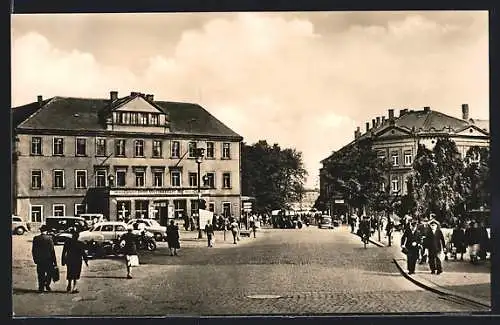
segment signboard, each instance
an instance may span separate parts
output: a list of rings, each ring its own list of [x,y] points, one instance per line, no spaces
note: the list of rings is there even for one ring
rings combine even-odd
[[[250,202],[244,202],[243,205],[243,210],[246,212],[251,212],[252,210],[252,203]]]
[[[206,225],[208,220],[212,221],[213,217],[213,212],[206,210],[201,209],[199,210],[200,216],[200,225],[201,229],[204,229]]]
[[[154,207],[156,206],[153,205],[149,206],[149,219],[155,219],[155,214],[159,211]]]
[[[344,204],[344,199],[335,199],[334,202],[336,204]]]

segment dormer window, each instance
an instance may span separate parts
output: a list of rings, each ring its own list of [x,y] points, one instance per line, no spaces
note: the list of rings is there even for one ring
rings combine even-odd
[[[160,126],[160,113],[154,113],[132,112],[117,112],[114,119],[115,123],[125,125],[138,125],[142,126],[147,125],[156,126]]]

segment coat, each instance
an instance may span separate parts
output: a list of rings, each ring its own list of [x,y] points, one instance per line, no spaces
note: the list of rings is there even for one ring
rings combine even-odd
[[[419,244],[421,243],[421,237],[422,237],[420,232],[417,228],[414,232],[409,228],[407,228],[404,232],[401,238],[401,246],[405,247],[407,249],[409,253],[417,253],[419,248]]]
[[[55,253],[54,244],[52,239],[49,235],[45,234],[41,234],[33,237],[32,248],[32,252],[33,260],[35,264],[47,265],[51,264],[53,265],[57,265],[56,255]]]
[[[427,231],[426,237],[424,241],[424,247],[428,249],[430,255],[431,254],[436,254],[441,252],[445,246],[445,242],[443,234],[441,230],[440,229],[436,229],[435,233],[431,230]]]
[[[465,230],[460,228],[455,228],[452,233],[451,238],[451,243],[457,248],[457,252],[460,253],[465,253],[466,249],[466,241]]]
[[[179,235],[179,230],[177,225],[167,225],[166,230],[167,240],[169,248],[180,248]]]
[[[87,261],[87,256],[85,252],[85,245],[83,242],[73,239],[71,239],[66,241],[64,245],[61,259],[62,265],[67,265],[67,280],[76,280],[80,278],[81,271],[82,265],[82,260]]]

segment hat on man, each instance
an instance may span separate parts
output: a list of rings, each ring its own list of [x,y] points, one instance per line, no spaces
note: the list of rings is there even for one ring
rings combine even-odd
[[[439,222],[437,220],[433,219],[429,222],[430,225],[435,224],[435,225],[439,225]]]
[[[40,231],[43,232],[43,231],[47,231],[48,229],[47,225],[43,224],[40,226]]]

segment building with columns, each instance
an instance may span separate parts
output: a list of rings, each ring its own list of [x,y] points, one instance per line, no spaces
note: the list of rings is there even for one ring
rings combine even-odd
[[[489,120],[470,119],[469,104],[462,104],[461,118],[447,115],[426,107],[420,110],[401,109],[397,117],[393,109],[388,109],[388,116],[379,116],[366,123],[365,133],[362,133],[359,126],[354,132],[354,140],[328,157],[321,161],[324,167],[335,154],[363,139],[370,138],[373,142],[373,147],[378,153],[379,158],[389,159],[392,168],[386,178],[386,184],[381,184],[384,188],[389,184],[391,193],[402,195],[407,194],[407,178],[412,169],[413,161],[416,155],[419,144],[424,144],[429,150],[433,148],[437,139],[445,137],[454,141],[460,153],[464,158],[469,148],[475,146],[488,148],[490,139],[489,128]],[[327,182],[320,168],[320,194],[322,198],[333,197],[327,204],[329,210],[335,210],[335,199],[342,201],[342,197],[335,197],[332,186]]]
[[[206,208],[218,214],[239,216],[241,210],[240,169],[240,148],[242,137],[221,122],[198,104],[163,101],[155,101],[154,96],[133,92],[124,97],[119,97],[117,92],[111,91],[108,99],[56,97],[44,100],[40,95],[36,102],[12,109],[14,134],[13,143],[13,212],[30,223],[43,223],[45,217],[53,215],[78,215],[84,213],[102,213],[112,221],[122,217],[152,217],[165,225],[169,217],[180,217],[197,213],[198,205],[198,166],[196,158],[196,148],[205,148],[205,153],[200,165],[200,175],[204,179],[201,188],[201,196],[206,202]]]

